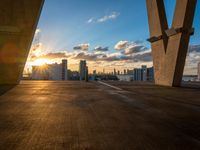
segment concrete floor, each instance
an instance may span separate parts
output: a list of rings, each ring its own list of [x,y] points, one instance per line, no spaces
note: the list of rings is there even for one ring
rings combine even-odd
[[[5,94],[0,97],[0,150],[13,150],[11,149],[24,150],[34,149],[41,150],[49,150],[53,149],[58,150],[200,150],[200,89],[178,88],[169,88],[156,86],[148,84],[121,82],[107,82],[109,85],[97,82],[92,82],[88,83],[76,81],[72,82],[34,81],[22,81],[21,84],[15,87]]]

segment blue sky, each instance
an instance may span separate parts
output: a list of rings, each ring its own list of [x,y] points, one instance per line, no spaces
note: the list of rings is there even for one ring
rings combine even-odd
[[[38,27],[41,29],[42,33],[41,38],[41,42],[49,46],[51,49],[56,51],[65,49],[72,50],[74,45],[82,43],[90,43],[91,47],[95,47],[96,45],[100,45],[109,46],[112,51],[113,46],[120,40],[141,41],[145,42],[145,40],[149,37],[148,26],[148,22],[146,8],[146,0],[55,0],[46,0],[41,16]],[[191,39],[191,43],[196,44],[200,41],[200,21],[199,17],[200,11],[200,4],[198,3],[194,25],[196,29],[195,34]],[[86,23],[91,18],[100,18],[107,15],[110,15],[113,11],[121,14],[115,19],[106,21],[102,23]],[[166,11],[170,25],[173,16],[175,4],[175,0],[165,0]],[[146,41],[147,46],[149,46]]]
[[[74,47],[80,46],[82,44],[88,44],[88,52],[93,51],[97,46],[103,49],[106,48],[108,49],[107,53],[111,55],[118,55],[115,48],[114,48],[119,41],[128,41],[130,46],[131,45],[139,43],[148,49],[150,48],[150,44],[145,40],[149,38],[148,21],[146,7],[146,0],[46,0],[44,5],[38,26],[38,28],[40,31],[39,39],[43,46],[43,50],[47,53],[53,53],[64,52],[71,53],[75,51]],[[195,31],[195,35],[193,35],[190,42],[192,45],[196,45],[200,44],[200,4],[198,0],[194,23]],[[165,0],[165,5],[169,24],[171,24],[174,12],[175,0]],[[128,69],[131,65],[126,66]],[[120,66],[123,66],[122,62]],[[91,55],[90,53],[87,55]]]

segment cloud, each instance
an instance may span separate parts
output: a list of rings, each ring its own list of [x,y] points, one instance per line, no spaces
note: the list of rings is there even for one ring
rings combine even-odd
[[[37,59],[60,59],[67,58],[76,60],[83,59],[84,59],[91,62],[125,62],[123,61],[129,62],[127,61],[134,62],[148,62],[152,61],[151,53],[149,49],[140,43],[125,41],[119,41],[115,46],[115,48],[119,50],[119,49],[122,51],[112,52],[108,52],[110,47],[106,47],[100,46],[95,47],[93,51],[86,51],[88,50],[90,45],[87,43],[83,43],[78,45],[74,47],[75,48],[73,49],[78,51],[67,52],[47,53],[40,53],[40,55],[36,55],[33,50],[33,52],[31,56],[31,60],[33,61]]]
[[[94,18],[90,18],[87,22],[88,23],[92,23],[94,20]]]
[[[131,44],[128,46],[127,45],[127,49],[126,47],[124,52],[125,54],[129,54],[138,53],[139,52],[148,50],[145,46],[133,43]]]
[[[146,47],[140,43],[125,41],[119,41],[115,46],[115,48],[119,50],[124,50],[112,53],[100,53],[102,52],[106,52],[110,49],[107,47],[98,46],[94,48],[94,51],[90,52],[80,52],[75,55],[71,56],[72,59],[84,59],[90,61],[95,61],[95,62],[99,61],[110,62],[115,61],[119,62],[122,61],[141,62],[152,62],[151,50]]]
[[[120,41],[113,47],[117,50],[122,50],[126,48],[128,43],[130,42],[126,41]]]
[[[83,43],[85,44],[79,44],[79,45],[74,47],[73,49],[75,50],[79,50],[86,51],[88,50],[90,45],[87,43]]]
[[[35,36],[37,36],[40,32],[41,34],[41,31],[38,27],[35,31]]]
[[[121,14],[117,12],[113,12],[109,15],[107,15],[102,17],[97,20],[97,22],[101,23],[106,21],[115,19]]]
[[[189,53],[194,52],[200,53],[200,45],[190,45],[189,48]]]
[[[127,55],[120,52],[113,53],[109,54],[95,53],[91,52],[93,53],[81,52],[72,57],[72,59],[84,59],[88,61],[96,61],[94,62],[103,61],[108,62],[117,61],[117,62],[121,61],[125,61],[140,62],[151,62],[152,60],[151,51],[146,51],[142,53],[138,53],[134,55]]]
[[[197,65],[200,61],[200,45],[190,45],[188,51],[188,53],[186,59],[186,65],[185,70],[191,70],[189,71],[193,72],[193,74],[196,74],[197,69]]]
[[[144,46],[141,42],[134,42],[124,41],[120,41],[113,47],[117,50],[124,50],[123,53],[127,55],[136,53],[141,52],[148,50],[148,48]]]
[[[36,43],[32,45],[31,50],[32,52],[36,52],[37,51],[41,52],[42,43]]]
[[[146,53],[134,55],[132,59],[133,59],[134,62],[151,62],[152,61],[152,57],[151,52],[144,52]]]
[[[79,53],[72,58],[75,59],[84,59],[90,61],[95,61],[96,60],[97,61],[101,59],[102,57],[106,57],[105,56],[104,54],[88,53],[81,52]]]
[[[102,23],[107,21],[116,19],[120,14],[119,12],[113,12],[108,15],[103,16],[99,18],[94,19],[96,18],[93,18],[93,17],[87,20],[87,23]]]
[[[94,48],[94,51],[98,51],[103,52],[109,51],[109,48],[108,47],[104,47],[98,46]]]
[[[36,55],[31,56],[31,61],[33,61],[37,59],[59,59],[60,57],[60,59],[64,58],[68,58],[71,56],[64,52],[58,52],[56,53],[49,53],[39,56],[34,56]]]

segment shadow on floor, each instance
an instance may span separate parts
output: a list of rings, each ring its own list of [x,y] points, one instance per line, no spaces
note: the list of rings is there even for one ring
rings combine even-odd
[[[4,94],[16,86],[17,85],[0,85],[0,96]]]

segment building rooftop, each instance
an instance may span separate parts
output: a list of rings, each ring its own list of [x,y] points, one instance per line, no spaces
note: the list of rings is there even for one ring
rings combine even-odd
[[[32,149],[87,150],[143,150],[189,150],[200,149],[200,93],[198,88],[172,88],[157,86],[150,83],[132,82],[91,82],[87,83],[80,81],[21,81],[21,84],[16,86],[6,93],[0,96],[0,149]]]

